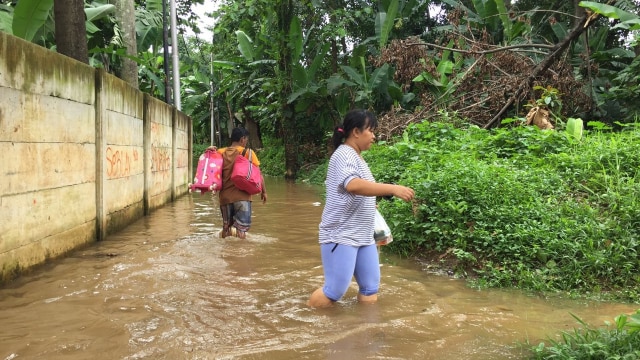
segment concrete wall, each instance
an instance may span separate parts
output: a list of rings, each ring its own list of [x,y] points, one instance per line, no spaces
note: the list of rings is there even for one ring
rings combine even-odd
[[[0,177],[0,284],[49,259],[58,257],[87,244],[102,239],[155,209],[186,193],[192,166],[191,155],[191,119],[174,108],[135,89],[112,75],[9,35],[0,32]]]

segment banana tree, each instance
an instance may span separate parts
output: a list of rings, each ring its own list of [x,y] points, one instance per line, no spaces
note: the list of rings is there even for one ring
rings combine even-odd
[[[148,0],[144,8],[136,9],[135,27],[137,48],[142,50],[135,54],[128,54],[125,48],[121,28],[112,20],[117,8],[113,5],[94,1],[86,3],[84,10],[86,21],[87,41],[90,55],[89,64],[95,67],[102,67],[111,72],[118,68],[124,59],[129,59],[135,62],[140,66],[139,70],[141,89],[151,90],[150,94],[164,96],[163,78],[164,74],[158,64],[162,41],[162,0]],[[52,14],[53,0],[20,0],[14,8],[6,5],[0,5],[0,31],[5,31],[48,48],[55,48],[54,21]],[[152,54],[147,54],[149,48]]]
[[[54,20],[52,14],[53,4],[53,0],[21,0],[16,4],[15,9],[5,5],[0,5],[0,19],[0,30],[4,29],[13,35],[38,44],[48,48],[53,48],[55,44],[54,39]],[[87,39],[91,47],[93,37],[102,30],[97,24],[113,15],[115,11],[115,6],[110,4],[89,3],[85,5],[85,24],[87,31]]]
[[[589,9],[593,12],[604,16],[608,18],[621,21],[612,28],[620,28],[628,30],[640,30],[640,17],[635,14],[614,6],[595,2],[585,1],[581,1],[578,5]]]
[[[296,112],[305,113],[313,113],[321,128],[329,128],[333,127],[332,115],[334,107],[328,94],[326,83],[320,72],[321,67],[328,55],[331,46],[331,42],[316,43],[310,34],[315,30],[312,26],[305,35],[299,17],[292,18],[289,34],[290,44],[292,50],[291,93],[287,99],[287,104],[293,105]],[[306,57],[312,58],[310,62],[305,61]],[[314,49],[316,54],[312,56]]]
[[[376,35],[379,40],[379,48],[381,49],[387,44],[390,34],[393,29],[395,22],[396,17],[398,14],[400,3],[399,5],[399,0],[391,0],[388,5],[385,11],[381,11],[377,13],[376,20]]]
[[[84,13],[86,33],[86,40],[81,41],[88,45],[88,62],[91,66],[105,68],[109,73],[117,69],[128,59],[136,63],[149,58],[145,56],[138,57],[136,52],[127,53],[124,43],[120,26],[113,21],[113,16],[116,12],[116,7],[111,4],[104,4],[96,2],[89,2],[84,5]],[[20,0],[14,8],[2,4],[0,10],[0,29],[27,40],[52,49],[56,48],[53,9],[54,0]],[[139,16],[137,24],[138,42],[141,49],[148,49],[151,30],[155,30],[156,38],[161,40],[162,21],[157,21],[158,16],[152,17],[148,16],[144,17]],[[141,70],[140,74],[155,82],[156,76],[150,74],[148,68]],[[130,77],[131,82],[135,85],[138,74],[136,70]],[[158,0],[147,1],[147,8],[152,8]],[[147,15],[150,11],[140,10]],[[156,25],[150,26],[144,24]],[[158,88],[163,91],[162,87]]]
[[[228,125],[231,129],[233,120],[236,116],[232,112],[240,112],[242,121],[249,131],[253,147],[262,147],[262,141],[260,137],[260,126],[259,121],[269,121],[273,123],[277,120],[272,118],[273,110],[276,106],[274,102],[274,94],[277,90],[275,70],[276,60],[271,58],[263,42],[256,42],[245,32],[237,29],[236,34],[238,50],[242,57],[237,59],[237,66],[233,69],[227,69],[219,85],[220,90],[226,94],[226,99],[228,104],[229,120]],[[263,33],[257,36],[262,39]]]
[[[464,11],[466,15],[464,19],[471,28],[476,31],[485,31],[489,33],[494,44],[504,43],[508,44],[512,42],[525,34],[531,27],[518,19],[511,19],[506,5],[505,0],[472,0],[471,2],[475,11],[465,6],[461,0],[442,0],[442,2],[453,8],[459,8]],[[466,31],[466,26],[460,26],[459,31]],[[440,29],[450,29],[452,26],[447,26]]]
[[[594,82],[596,100],[602,114],[616,120],[623,120],[629,122],[636,121],[640,113],[640,107],[637,100],[640,95],[640,59],[630,48],[618,47],[611,49],[597,49],[593,54],[592,58],[600,64],[599,76]],[[640,16],[617,7],[604,4],[586,1],[581,1],[579,5],[588,9],[595,13],[616,21],[615,25],[610,29],[620,29],[637,32],[640,28]],[[603,27],[601,31],[608,32],[609,28]],[[636,33],[636,43],[639,37]]]
[[[435,107],[446,106],[452,100],[452,96],[458,85],[458,81],[464,77],[464,73],[461,70],[464,63],[464,57],[459,53],[454,53],[450,50],[444,50],[439,60],[436,59],[432,60],[421,59],[421,62],[432,61],[437,62],[436,70],[436,74],[432,74],[426,71],[423,71],[412,80],[417,83],[425,82],[429,90],[436,95]],[[447,47],[451,48],[454,46],[454,42],[450,41]]]
[[[378,2],[378,11],[375,15],[374,24],[375,36],[366,39],[363,43],[377,43],[378,50],[384,48],[392,38],[405,38],[423,32],[431,20],[428,15],[430,2],[422,0],[382,0]]]
[[[346,77],[337,74],[327,79],[327,88],[330,94],[335,95],[340,103],[339,111],[342,117],[350,108],[356,107],[368,109],[373,109],[380,112],[386,110],[395,102],[405,105],[415,97],[412,93],[404,94],[400,88],[393,80],[393,69],[387,63],[376,69],[369,75],[365,64],[364,57],[359,57],[360,65],[360,69],[345,65],[340,66]],[[349,94],[350,102],[347,102],[345,98]]]
[[[292,92],[287,99],[287,103],[294,104],[297,112],[304,112],[310,109],[314,109],[318,111],[325,110],[329,110],[334,107],[329,100],[327,87],[324,79],[317,77],[318,71],[325,59],[331,45],[330,43],[325,43],[319,50],[308,67],[299,62],[293,65],[292,74]],[[320,116],[319,120],[329,121],[331,116]],[[332,123],[327,122],[320,125],[324,127],[330,127]]]
[[[242,67],[246,69],[251,69],[252,73],[248,73],[251,82],[241,87],[238,98],[245,99],[255,99],[257,94],[262,93],[265,99],[274,98],[268,94],[275,94],[279,84],[284,86],[284,82],[289,82],[286,86],[291,89],[286,94],[286,106],[291,107],[291,116],[302,115],[296,124],[290,125],[304,129],[306,136],[313,129],[317,129],[318,134],[310,137],[317,139],[323,139],[323,129],[332,128],[333,124],[339,117],[328,91],[321,69],[329,52],[331,44],[327,42],[316,42],[312,34],[316,29],[312,27],[305,33],[299,17],[292,17],[287,37],[289,41],[287,46],[290,51],[290,76],[282,77],[277,76],[280,70],[275,67],[276,63],[275,59],[269,59],[266,51],[243,31],[236,31],[239,52],[247,62]],[[250,108],[263,119],[269,119],[280,111],[281,104],[259,101],[260,106]],[[278,118],[273,118],[273,124],[279,123]],[[283,80],[275,80],[271,77],[278,77]],[[256,76],[260,72],[264,76]],[[251,88],[260,85],[258,89]]]

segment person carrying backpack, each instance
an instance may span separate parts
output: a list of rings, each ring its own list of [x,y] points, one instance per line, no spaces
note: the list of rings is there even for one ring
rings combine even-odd
[[[239,238],[244,239],[251,226],[251,213],[252,195],[236,187],[231,178],[234,164],[237,156],[244,156],[252,161],[255,166],[259,166],[260,162],[256,154],[250,149],[244,152],[248,142],[249,136],[249,132],[243,128],[237,127],[232,130],[231,137],[231,146],[218,149],[214,146],[208,148],[221,153],[223,158],[222,179],[222,189],[218,192],[220,209],[223,222],[223,228],[220,233],[220,237],[235,236]],[[264,180],[262,180],[262,189],[260,195],[261,200],[266,204],[267,198],[267,194]]]

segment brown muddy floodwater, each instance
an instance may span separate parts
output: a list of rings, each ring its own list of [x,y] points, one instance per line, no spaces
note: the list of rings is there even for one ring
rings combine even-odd
[[[478,291],[468,288],[463,281],[427,274],[418,264],[382,253],[382,282],[379,302],[373,306],[355,303],[355,286],[333,309],[311,310],[305,304],[310,293],[323,283],[317,229],[322,209],[321,188],[268,179],[269,203],[254,202],[254,224],[247,240],[216,238],[220,227],[219,209],[210,195],[190,194],[142,219],[104,241],[44,267],[11,283],[0,290],[0,360],[23,359],[261,359],[526,359],[526,352],[518,345],[528,341],[535,343],[578,326],[571,312],[596,327],[622,313],[636,311],[634,305],[562,300],[547,300],[513,291]]]

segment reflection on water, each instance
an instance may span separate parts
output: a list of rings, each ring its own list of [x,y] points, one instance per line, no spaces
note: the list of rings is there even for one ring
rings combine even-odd
[[[322,271],[317,240],[317,229],[322,209],[320,190],[316,187],[287,183],[278,179],[268,179],[269,203],[254,202],[254,224],[246,240],[216,238],[221,225],[217,203],[208,195],[187,195],[98,244],[51,264],[0,289],[0,359],[262,359],[523,359],[525,354],[518,344],[527,341],[534,343],[577,325],[572,313],[597,327],[621,313],[636,310],[632,305],[562,300],[546,300],[512,291],[478,291],[467,288],[463,281],[426,274],[413,262],[382,254],[382,282],[379,303],[372,305],[356,304],[356,284],[339,304],[331,309],[311,310],[305,304],[310,292],[322,284]]]

